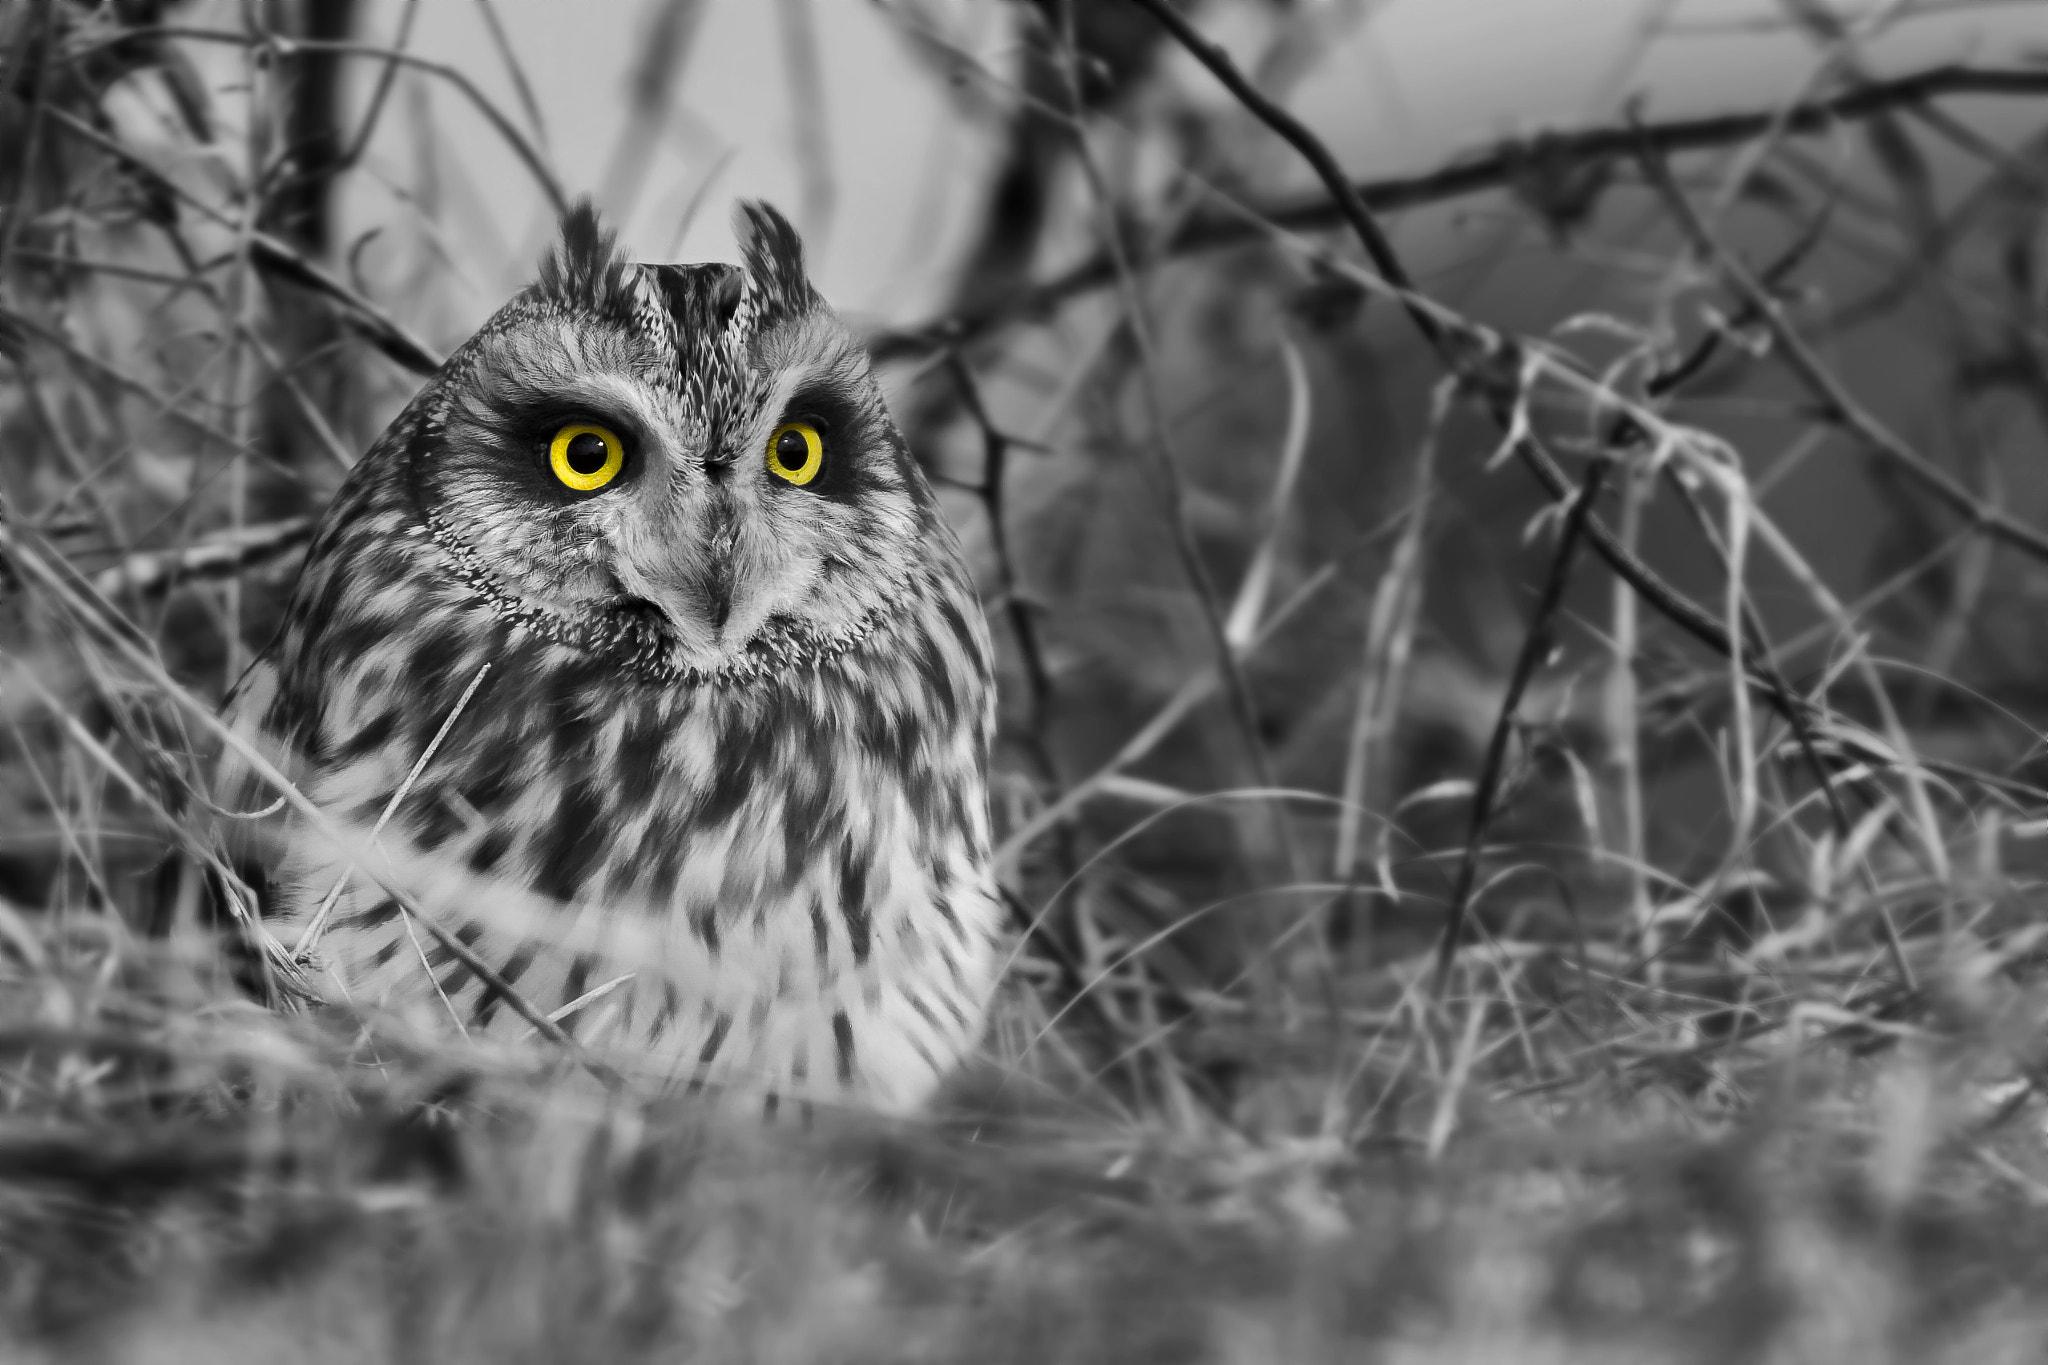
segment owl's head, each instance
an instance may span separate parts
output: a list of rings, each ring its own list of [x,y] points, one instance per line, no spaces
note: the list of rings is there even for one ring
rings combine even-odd
[[[589,637],[655,640],[663,666],[708,676],[795,651],[843,646],[866,632],[925,567],[936,519],[931,494],[887,412],[863,347],[826,306],[806,276],[798,234],[772,207],[745,203],[736,219],[744,264],[643,265],[625,259],[586,205],[570,212],[534,283],[458,351],[427,395],[407,463],[421,510],[470,576],[518,610]]]

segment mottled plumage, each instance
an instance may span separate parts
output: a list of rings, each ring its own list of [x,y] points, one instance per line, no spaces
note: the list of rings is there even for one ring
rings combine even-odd
[[[772,209],[748,205],[739,222],[745,265],[644,266],[625,261],[586,208],[571,213],[539,276],[445,364],[352,472],[323,520],[278,634],[233,701],[235,724],[270,744],[307,795],[348,830],[358,857],[401,790],[373,854],[541,1013],[563,1013],[561,1026],[618,1064],[674,1080],[899,1107],[916,1104],[977,1039],[995,971],[999,909],[989,863],[985,778],[993,695],[986,630],[957,546],[885,408],[863,352],[808,283],[796,234]],[[335,842],[295,815],[254,839],[276,937],[292,949],[322,920],[307,958],[315,985],[358,1001],[429,1009],[473,1032],[531,1029],[358,870]],[[549,471],[549,436],[584,421],[616,433],[625,456],[611,485],[578,493]],[[763,463],[771,442],[795,422],[820,435],[824,464],[800,487]],[[405,785],[450,715],[446,738]]]

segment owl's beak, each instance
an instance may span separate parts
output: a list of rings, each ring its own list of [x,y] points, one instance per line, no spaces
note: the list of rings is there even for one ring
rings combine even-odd
[[[720,561],[710,566],[703,583],[703,592],[706,618],[715,637],[722,633],[731,615],[734,581],[733,567],[729,559]]]
[[[707,482],[674,508],[666,539],[670,547],[632,588],[659,611],[694,662],[708,663],[725,654],[733,643],[727,627],[746,614],[742,600],[745,572],[742,525],[746,512],[726,476],[732,461],[706,462]]]

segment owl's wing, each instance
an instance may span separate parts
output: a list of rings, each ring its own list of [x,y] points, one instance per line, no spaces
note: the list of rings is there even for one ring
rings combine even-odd
[[[206,873],[210,906],[217,923],[239,927],[251,954],[252,982],[261,994],[274,995],[281,984],[280,975],[294,975],[288,954],[262,927],[265,916],[275,911],[270,872],[289,826],[289,811],[278,792],[249,759],[250,752],[267,756],[275,753],[275,738],[267,732],[279,689],[279,670],[267,655],[252,663],[223,700],[222,720],[229,737],[223,744],[215,776],[212,844],[218,857]]]
[[[261,860],[262,831],[269,817],[259,818],[253,813],[275,805],[278,795],[247,759],[245,750],[265,751],[264,723],[273,708],[279,685],[278,668],[267,656],[254,661],[232,687],[222,705],[222,721],[231,738],[223,747],[215,784],[219,838],[225,861],[239,872],[243,864]]]

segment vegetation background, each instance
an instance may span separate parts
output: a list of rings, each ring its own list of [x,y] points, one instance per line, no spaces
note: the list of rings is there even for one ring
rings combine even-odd
[[[0,1335],[13,1358],[114,1360],[2038,1360],[2048,1348],[2042,841],[2048,830],[2042,606],[2048,595],[2048,7],[2031,0],[624,0],[598,5],[332,0],[3,0],[0,14]],[[903,424],[973,554],[1003,661],[995,820],[1020,945],[985,1057],[929,1119],[892,1125],[850,1114],[735,1133],[669,1099],[595,1086],[551,1047],[484,1052],[377,1017],[268,1013],[240,996],[216,934],[167,894],[166,860],[205,858],[213,705],[269,631],[325,498],[427,370],[525,279],[561,203],[589,192],[646,260],[729,256],[728,201],[766,193],[803,225],[826,292],[869,333]]]

